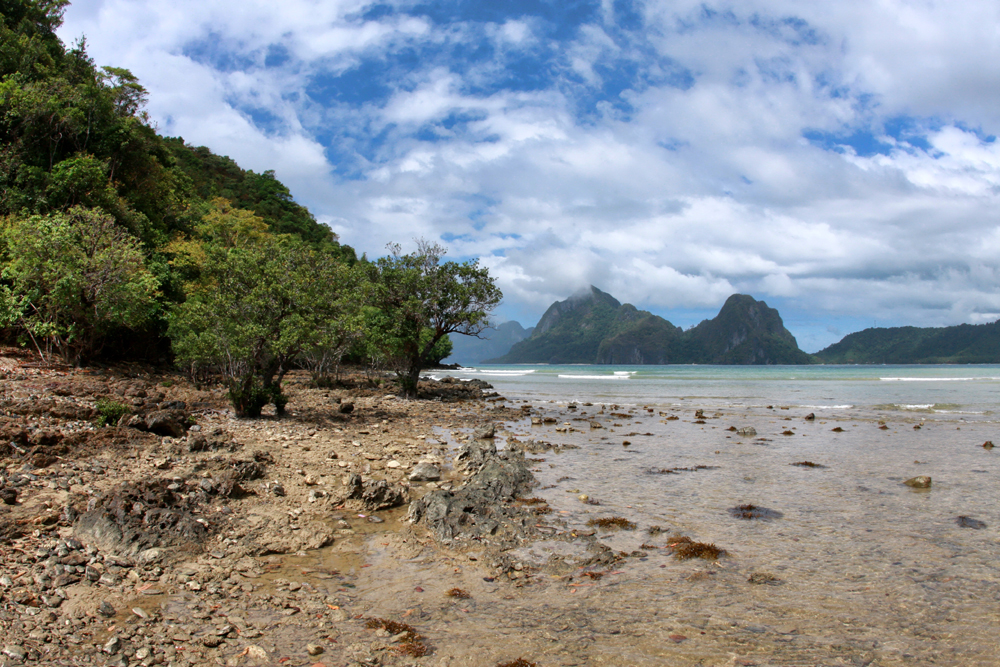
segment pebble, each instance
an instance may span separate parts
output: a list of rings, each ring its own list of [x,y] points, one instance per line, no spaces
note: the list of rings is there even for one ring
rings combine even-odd
[[[13,660],[24,661],[27,657],[27,651],[22,647],[18,645],[6,645],[3,650],[4,654]]]
[[[324,650],[323,646],[316,644],[308,644],[306,648],[307,648],[307,653],[312,656],[323,654]]]
[[[114,607],[106,600],[102,601],[97,610],[100,615],[107,617],[111,617],[115,615],[116,611]]]
[[[932,484],[932,480],[930,476],[921,475],[906,480],[902,483],[912,488],[930,488]]]

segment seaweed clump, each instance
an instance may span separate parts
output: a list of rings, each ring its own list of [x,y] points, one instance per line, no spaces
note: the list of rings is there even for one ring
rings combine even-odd
[[[374,617],[370,617],[365,620],[365,626],[372,629],[382,629],[394,636],[399,636],[399,643],[395,649],[399,654],[414,657],[422,657],[430,654],[430,649],[424,642],[426,638],[421,635],[410,625],[386,619]]]
[[[449,590],[446,593],[447,596],[452,598],[459,599],[468,599],[472,596],[468,593],[469,592],[457,587]]]
[[[602,518],[592,519],[588,521],[588,525],[607,529],[616,528],[624,530],[633,530],[636,528],[636,524],[622,517],[606,517]]]
[[[503,663],[498,663],[496,667],[537,667],[537,663],[530,662],[522,658],[518,658],[518,659],[511,661]]]
[[[726,551],[711,543],[694,542],[689,538],[685,536],[680,536],[673,539],[666,547],[673,551],[675,556],[679,560],[687,560],[697,558],[708,560],[716,560],[720,557],[726,555]]]
[[[766,521],[777,518],[781,518],[783,514],[774,510],[749,504],[745,504],[729,509],[730,515],[734,517],[749,520],[757,519]]]
[[[548,506],[547,501],[542,498],[536,497],[531,497],[529,498],[516,498],[515,501],[519,504],[526,507],[530,507],[532,512],[536,515],[542,515],[552,513],[552,508]]]
[[[806,460],[805,461],[795,462],[789,465],[813,468],[826,468],[826,466]]]

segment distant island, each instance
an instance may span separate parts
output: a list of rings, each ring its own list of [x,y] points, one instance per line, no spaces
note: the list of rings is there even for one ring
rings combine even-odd
[[[490,363],[505,364],[534,363],[561,364],[701,364],[744,365],[970,363],[1000,363],[1000,322],[980,325],[965,324],[938,328],[899,327],[867,329],[850,335],[813,355],[800,350],[794,336],[785,328],[779,312],[749,295],[736,294],[729,297],[715,318],[706,320],[686,331],[659,316],[623,303],[592,285],[586,291],[550,305],[534,329],[526,329],[516,322],[507,322],[487,332],[483,340],[455,336],[453,354],[447,361],[464,364]]]

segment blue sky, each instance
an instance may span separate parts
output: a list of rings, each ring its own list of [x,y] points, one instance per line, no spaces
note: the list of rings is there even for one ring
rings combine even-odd
[[[548,305],[590,284],[686,327],[714,314],[732,292],[748,293],[778,308],[803,349],[814,351],[861,327],[911,324],[929,327],[1000,319],[1000,31],[1000,3],[992,2],[747,0],[739,2],[529,0],[416,2],[207,0],[78,0],[69,7],[61,34],[67,42],[84,35],[97,64],[129,67],[150,91],[148,110],[162,132],[227,155],[257,172],[272,168],[298,199],[357,250],[377,257],[392,240],[411,247],[416,237],[442,242],[456,258],[478,257],[497,279],[506,297],[498,316],[532,325]]]

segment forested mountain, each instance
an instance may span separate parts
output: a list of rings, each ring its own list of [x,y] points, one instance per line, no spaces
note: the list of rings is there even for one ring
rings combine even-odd
[[[899,327],[891,328],[871,328],[848,335],[838,342],[815,354],[822,362],[834,364],[884,364],[937,363],[1000,363],[1000,321],[989,324],[973,325],[967,324],[938,328]]]
[[[495,363],[700,364],[813,364],[812,357],[798,349],[795,339],[785,328],[777,311],[747,295],[734,295],[729,298],[716,318],[704,321],[686,332],[662,318],[628,304],[623,305],[613,297],[592,286],[588,291],[550,306],[529,338],[513,346],[508,354],[489,361]]]

